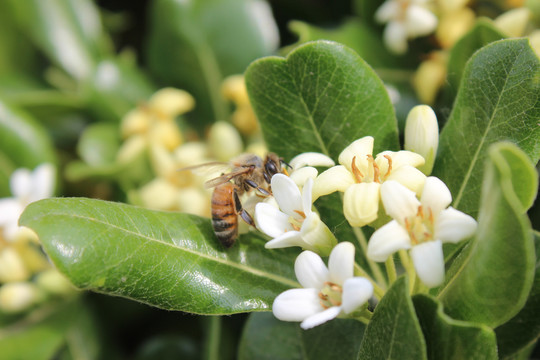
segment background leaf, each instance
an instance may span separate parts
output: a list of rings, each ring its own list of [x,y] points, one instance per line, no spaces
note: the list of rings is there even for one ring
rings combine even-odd
[[[317,41],[300,46],[288,55],[286,59],[275,57],[263,58],[252,63],[246,72],[246,84],[252,105],[261,124],[264,137],[269,148],[287,160],[302,152],[313,151],[324,153],[336,159],[341,151],[354,140],[367,135],[375,136],[375,154],[382,150],[395,149],[399,147],[396,121],[392,105],[382,82],[370,67],[353,51],[340,44],[327,41]]]
[[[497,336],[497,341],[499,348],[499,353],[501,358],[509,357],[518,353],[521,349],[529,347],[535,343],[540,336],[540,312],[537,310],[540,309],[540,235],[537,231],[535,234],[536,256],[536,268],[534,282],[528,299],[525,305],[517,315],[504,324],[495,329]]]
[[[362,341],[358,358],[363,359],[427,359],[426,350],[426,344],[409,293],[408,279],[403,275],[393,283],[391,287],[380,301],[367,328]]]
[[[179,87],[188,91],[195,97],[197,102],[195,111],[198,121],[195,125],[199,126],[220,120],[226,120],[229,113],[229,107],[220,91],[223,78],[232,74],[241,74],[253,59],[272,54],[277,48],[279,39],[276,26],[267,3],[261,0],[213,0],[190,2],[170,0],[153,1],[151,12],[151,24],[146,53],[149,67],[156,76],[165,84]]]
[[[359,342],[366,326],[356,320],[336,319],[306,331],[301,329],[298,323],[283,322],[276,319],[272,313],[252,313],[249,318],[244,328],[239,350],[239,359],[243,360],[254,359],[286,359],[290,360],[297,359],[357,359]]]
[[[478,211],[481,185],[483,176],[483,166],[489,145],[498,141],[507,140],[515,143],[536,163],[540,155],[540,128],[537,123],[540,116],[540,84],[538,80],[540,74],[539,59],[530,47],[527,40],[502,40],[491,44],[478,51],[467,64],[453,110],[448,121],[441,134],[438,155],[433,173],[447,184],[453,195],[454,201],[453,206],[476,218]]]
[[[294,249],[270,251],[264,248],[264,240],[254,233],[243,236],[233,248],[226,250],[217,242],[209,220],[191,215],[152,211],[121,204],[81,198],[43,200],[29,205],[21,217],[20,224],[36,230],[47,253],[58,269],[63,273],[78,287],[125,297],[169,310],[179,310],[200,314],[227,314],[268,309],[276,295],[289,288],[299,286],[294,280],[293,264],[297,253]]]
[[[44,128],[36,121],[24,112],[4,102],[0,98],[0,197],[12,195],[9,189],[9,178],[12,172],[18,168],[23,167],[33,169],[38,165],[45,162],[56,163],[56,157],[53,145]]]
[[[497,350],[497,341],[494,333],[492,329],[486,326],[455,320],[444,314],[443,309],[441,304],[433,298],[427,295],[420,294],[413,297],[413,301],[427,345],[427,350],[428,358],[434,360],[450,360],[473,359],[477,360],[488,359],[498,359]]]
[[[445,306],[445,311],[453,318],[486,324],[492,327],[498,326],[509,320],[524,306],[533,282],[535,267],[535,253],[531,227],[523,204],[514,191],[515,186],[530,186],[535,192],[538,185],[537,174],[527,155],[511,143],[499,143],[490,148],[482,191],[481,205],[476,235],[451,266],[447,277],[448,281],[437,296]],[[510,166],[508,159],[514,161]]]
[[[486,18],[480,18],[469,32],[459,39],[459,41],[452,47],[448,61],[448,80],[450,89],[455,93],[457,92],[461,78],[466,67],[466,63],[477,50],[496,40],[504,39],[506,37],[493,25],[492,21]]]

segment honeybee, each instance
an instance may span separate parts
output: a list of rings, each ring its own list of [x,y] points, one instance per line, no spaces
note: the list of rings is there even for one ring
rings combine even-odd
[[[181,170],[193,170],[197,168],[227,164],[232,170],[220,176],[207,181],[205,187],[214,189],[211,202],[212,223],[215,235],[226,248],[230,248],[234,244],[238,234],[238,215],[250,226],[255,226],[254,218],[242,207],[240,196],[247,192],[255,190],[262,196],[271,196],[270,184],[272,176],[278,173],[285,172],[281,165],[282,159],[273,153],[268,153],[264,160],[255,154],[243,154],[232,160],[229,164],[216,162],[204,164]]]

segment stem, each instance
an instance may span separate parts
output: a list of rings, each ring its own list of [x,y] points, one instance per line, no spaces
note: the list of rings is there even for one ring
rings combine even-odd
[[[366,260],[370,269],[376,280],[378,284],[380,284],[385,287],[387,286],[386,280],[381,270],[377,264],[366,257]],[[362,250],[364,255],[367,254],[367,242],[365,237],[363,233],[360,228],[356,227],[352,227],[354,233]]]
[[[396,269],[393,256],[391,254],[391,257],[390,255],[385,263],[386,270],[388,275],[389,283],[390,285],[395,282],[395,281],[397,277]]]
[[[405,269],[407,273],[409,280],[409,288],[412,295],[414,288],[416,281],[416,273],[414,267],[406,250],[400,250],[399,252],[399,256],[403,266]]]
[[[371,276],[362,268],[357,264],[356,263],[354,264],[355,270],[355,275],[357,276],[361,276],[366,278],[372,283],[374,290],[375,297],[380,300],[383,296],[384,296],[385,292]]]
[[[210,316],[209,319],[208,329],[207,336],[205,342],[205,360],[217,360],[219,359],[221,331],[221,318],[218,316]]]
[[[367,310],[366,310],[362,312],[362,314],[354,318],[357,320],[365,324],[366,325],[368,325],[371,319],[372,319],[373,313]]]

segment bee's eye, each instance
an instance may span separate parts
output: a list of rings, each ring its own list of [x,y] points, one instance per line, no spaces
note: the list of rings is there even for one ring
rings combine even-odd
[[[271,161],[268,161],[265,166],[266,173],[267,172],[270,176],[270,177],[274,175],[279,172],[278,171],[275,162]]]

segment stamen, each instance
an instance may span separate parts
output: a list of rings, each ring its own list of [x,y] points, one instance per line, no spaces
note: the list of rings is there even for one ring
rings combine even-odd
[[[424,218],[423,209],[422,205],[418,206],[417,216],[421,217],[422,219]]]
[[[291,225],[295,231],[300,231],[301,227],[293,223],[291,223]]]
[[[356,156],[354,156],[352,160],[351,167],[353,174],[357,183],[361,183],[364,176],[362,173],[358,168],[355,161],[356,160]]]
[[[320,302],[319,300],[319,302],[322,308],[323,307],[325,310],[331,307],[327,305],[326,304],[325,302],[321,300]]]
[[[388,163],[388,169],[386,173],[385,177],[388,177],[390,174],[392,170],[392,158],[388,155],[384,155],[383,157],[387,159]]]
[[[380,174],[380,170],[377,164],[376,164],[372,155],[368,154],[367,157],[368,161],[371,165],[373,168],[374,173],[373,174],[373,182],[380,183],[381,183]]]
[[[297,210],[293,210],[294,212],[298,214],[303,218],[305,219],[306,217],[305,213],[303,211]]]

